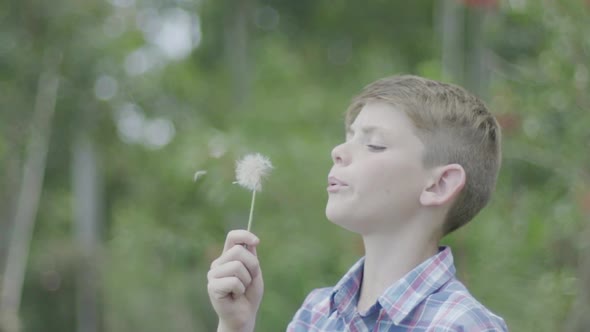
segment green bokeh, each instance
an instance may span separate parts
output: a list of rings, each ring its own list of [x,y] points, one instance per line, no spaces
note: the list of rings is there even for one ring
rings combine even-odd
[[[258,319],[258,331],[283,331],[309,290],[334,284],[363,253],[360,239],[330,223],[324,216],[326,176],[331,165],[330,149],[343,139],[343,113],[353,95],[374,79],[397,73],[413,73],[444,80],[438,1],[374,1],[370,2],[298,1],[77,1],[58,0],[47,2],[4,1],[0,6],[0,112],[1,230],[9,229],[18,191],[20,168],[26,155],[39,79],[52,54],[61,54],[60,83],[42,193],[27,268],[21,311],[23,331],[76,331],[76,275],[81,259],[75,236],[74,208],[80,204],[73,191],[72,144],[84,133],[95,148],[99,207],[98,287],[101,329],[107,331],[214,331],[217,321],[206,294],[206,274],[211,261],[219,254],[227,230],[246,227],[250,195],[233,184],[235,160],[250,151],[268,155],[276,167],[257,199],[253,230],[263,241],[258,251],[267,286]],[[453,246],[460,277],[478,299],[505,319],[512,331],[580,331],[587,327],[583,313],[589,297],[587,274],[588,238],[590,139],[590,37],[589,7],[581,0],[553,2],[507,1],[488,11],[479,36],[473,34],[477,9],[459,7],[465,18],[462,73],[449,80],[476,88],[470,74],[473,37],[483,40],[486,90],[479,91],[504,127],[504,162],[493,201],[473,222],[444,241]],[[202,32],[198,46],[185,58],[167,59],[153,34],[166,16],[178,13],[192,16]],[[0,262],[4,263],[10,233],[0,233]],[[174,129],[171,141],[159,146],[155,144],[171,123]],[[208,173],[196,183],[191,180],[197,169]]]

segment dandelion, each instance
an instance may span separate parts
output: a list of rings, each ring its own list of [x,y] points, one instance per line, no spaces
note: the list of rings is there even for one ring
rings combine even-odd
[[[261,191],[262,187],[261,183],[263,178],[267,177],[273,167],[269,159],[261,154],[258,153],[254,154],[250,154],[245,156],[240,160],[237,161],[236,166],[236,181],[234,182],[247,189],[252,191],[252,197],[250,210],[247,230],[250,232],[255,201],[256,192]]]

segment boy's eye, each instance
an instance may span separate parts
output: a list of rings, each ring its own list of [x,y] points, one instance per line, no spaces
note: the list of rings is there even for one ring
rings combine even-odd
[[[371,145],[367,145],[370,150],[375,151],[382,151],[386,149],[387,148],[383,146]]]

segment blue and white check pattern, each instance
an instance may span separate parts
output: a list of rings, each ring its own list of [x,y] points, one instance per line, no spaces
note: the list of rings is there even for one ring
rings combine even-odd
[[[372,307],[365,313],[359,313],[356,308],[362,278],[364,259],[359,260],[338,283],[335,287],[316,289],[309,294],[287,328],[287,332],[320,331],[347,331],[351,332],[372,331],[389,331],[476,332],[509,331],[504,320],[487,309],[474,298],[460,281],[456,279],[452,253],[449,247],[441,247],[438,254],[425,261],[387,289]]]

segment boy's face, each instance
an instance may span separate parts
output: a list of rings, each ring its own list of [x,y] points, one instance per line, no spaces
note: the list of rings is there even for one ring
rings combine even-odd
[[[329,174],[328,199],[326,210],[326,215],[329,220],[345,228],[360,234],[367,234],[398,229],[411,220],[420,208],[419,197],[427,182],[428,173],[423,166],[422,160],[423,144],[414,133],[414,125],[404,112],[384,103],[375,103],[366,104],[349,128],[345,142],[335,147],[332,152],[333,166]]]

